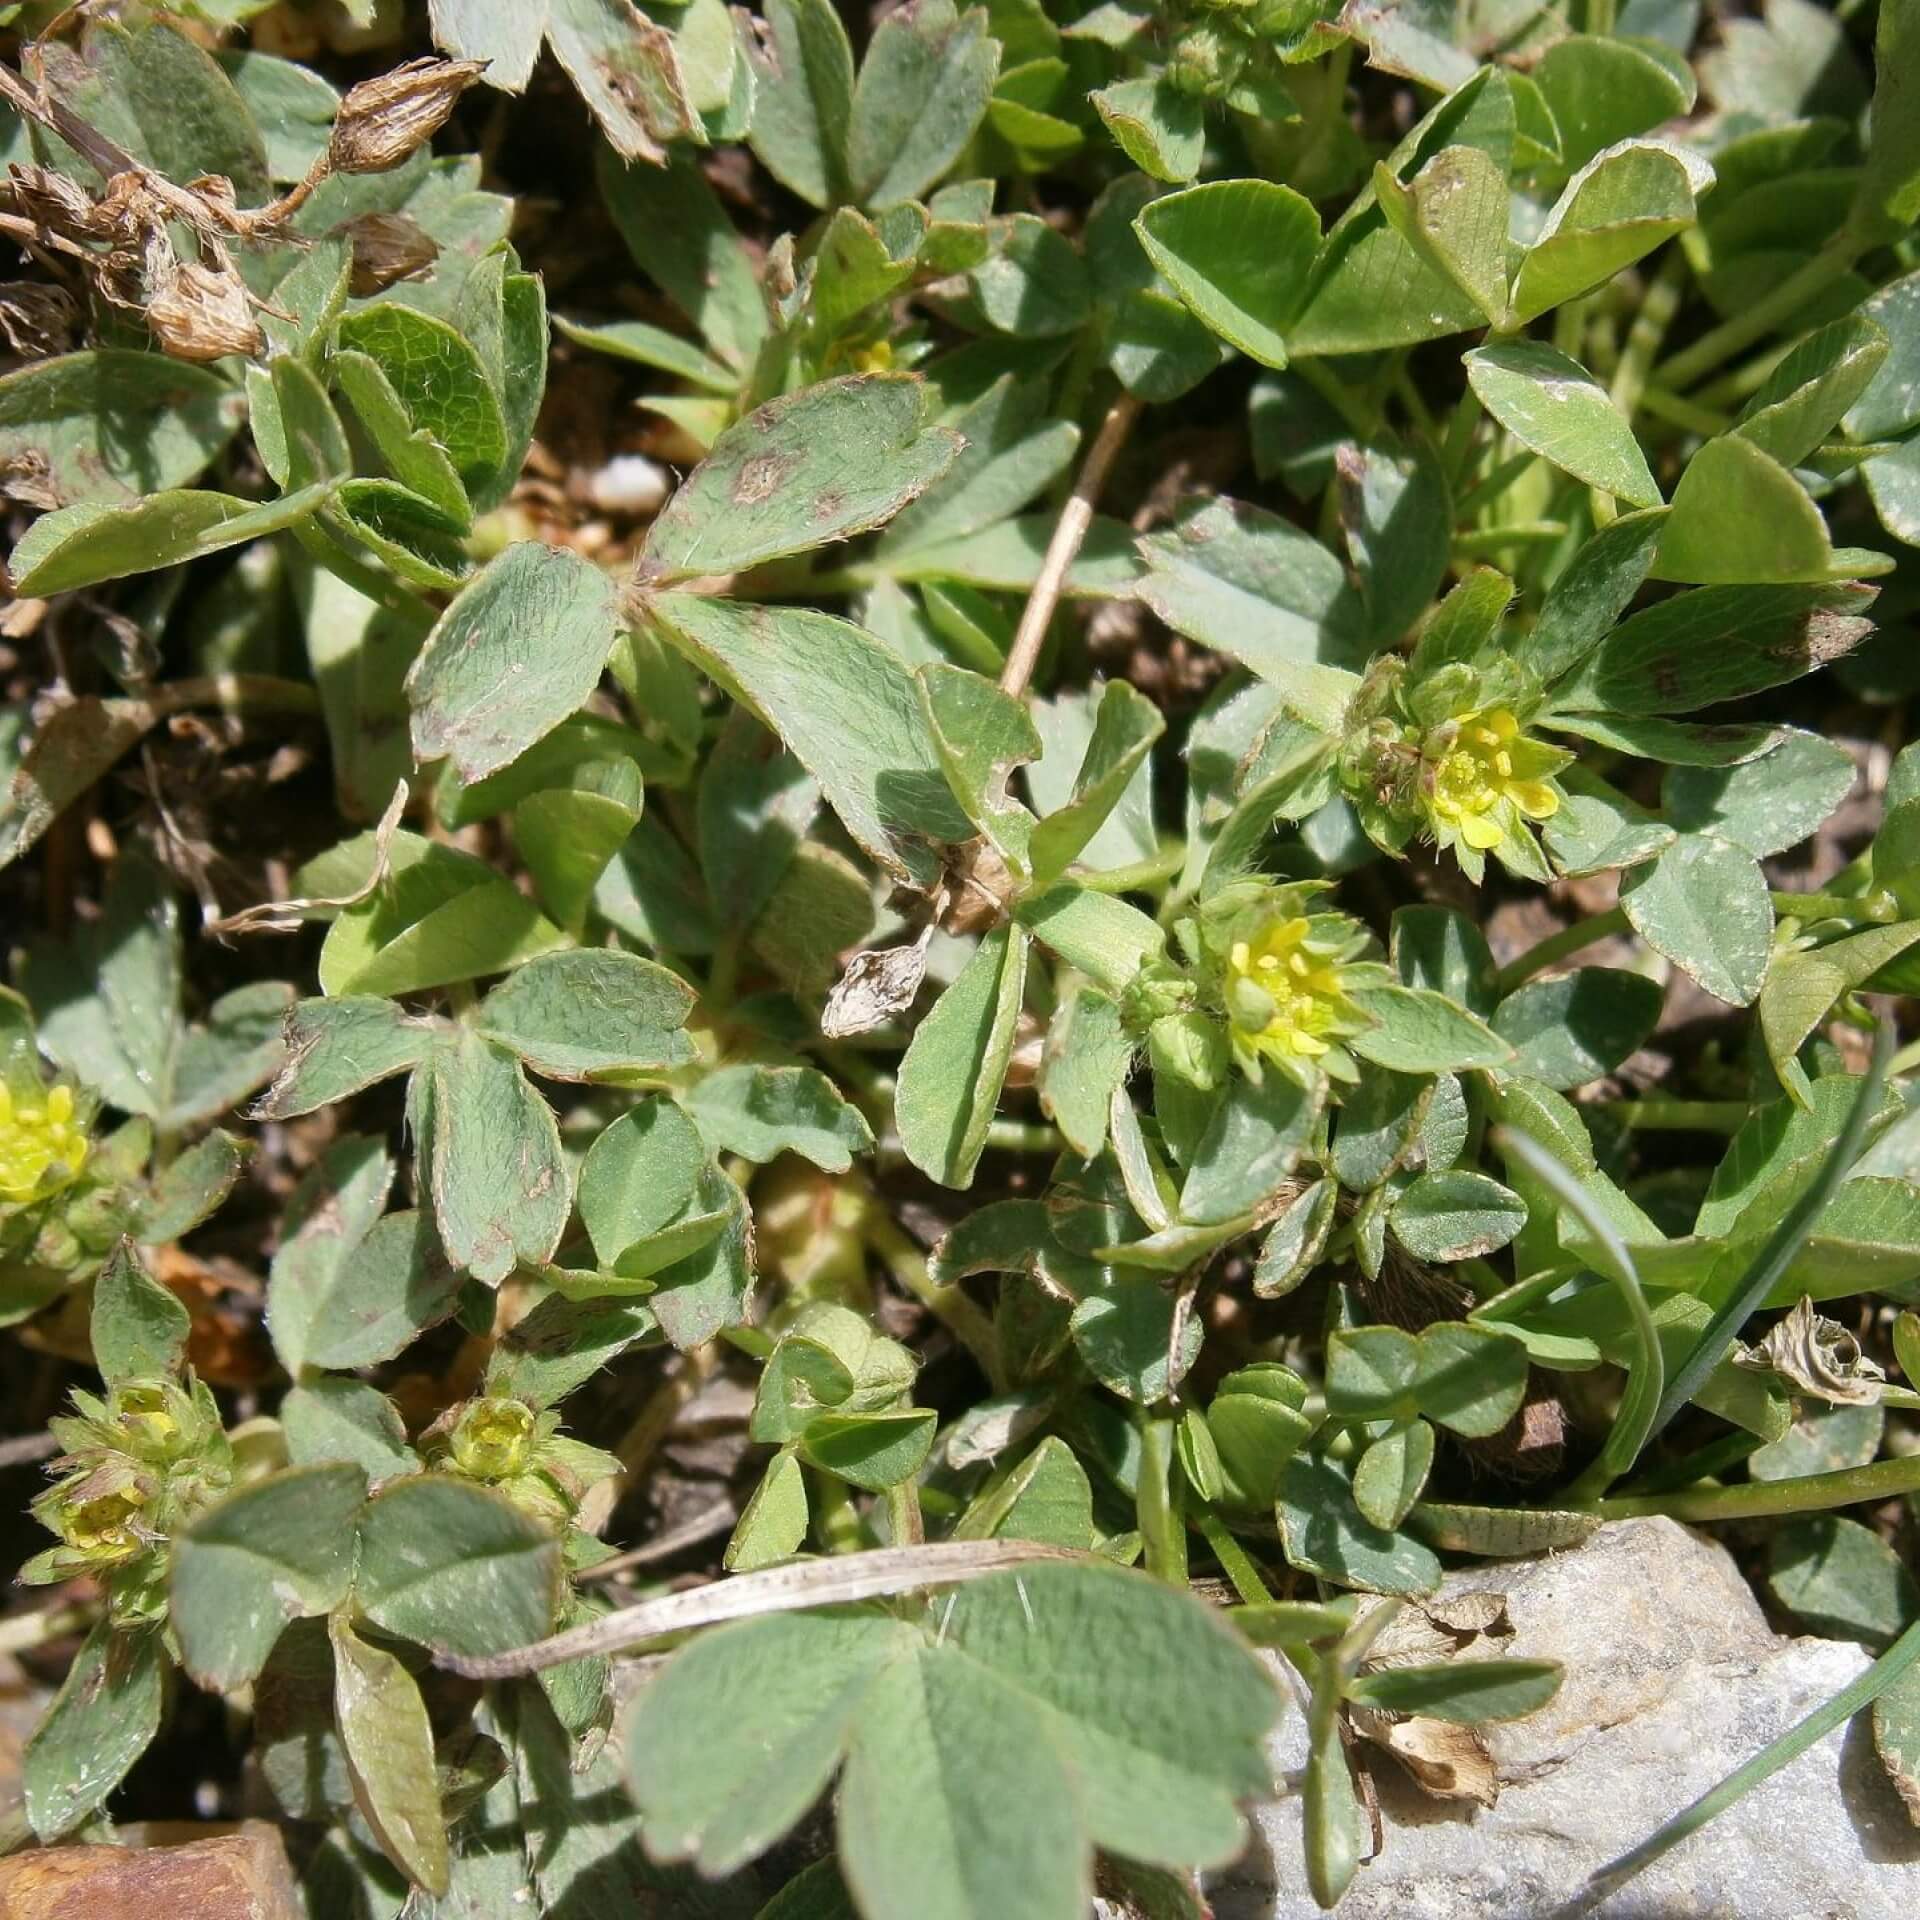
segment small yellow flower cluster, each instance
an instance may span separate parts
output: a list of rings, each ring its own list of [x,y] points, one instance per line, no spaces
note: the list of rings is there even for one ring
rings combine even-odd
[[[1451,742],[1432,758],[1430,783],[1423,797],[1437,844],[1446,847],[1460,842],[1480,853],[1500,847],[1515,830],[1514,812],[1531,822],[1549,819],[1558,811],[1560,795],[1547,777],[1564,763],[1564,755],[1523,735],[1514,714],[1504,707],[1494,707],[1450,722]]]
[[[76,1122],[73,1092],[68,1086],[56,1085],[36,1104],[18,1099],[4,1080],[0,1080],[0,1203],[27,1204],[71,1181],[83,1167],[89,1147],[84,1128]]]
[[[559,1415],[551,1409],[539,1410],[515,1395],[487,1394],[449,1408],[421,1438],[428,1457],[441,1470],[492,1487],[518,1507],[559,1527],[572,1521],[586,1492],[598,1481],[619,1470],[618,1458],[559,1433]]]
[[[49,1425],[65,1452],[51,1464],[57,1479],[32,1505],[37,1520],[57,1536],[58,1543],[30,1559],[19,1576],[27,1584],[45,1584],[85,1574],[104,1583],[113,1619],[127,1621],[154,1619],[164,1610],[169,1540],[229,1489],[233,1457],[215,1402],[205,1386],[190,1376],[184,1386],[169,1379],[124,1380],[104,1399],[76,1390],[73,1414],[56,1417]]]
[[[1209,904],[1198,932],[1232,1051],[1244,1071],[1257,1081],[1263,1064],[1271,1064],[1298,1081],[1309,1084],[1323,1074],[1350,1080],[1357,1070],[1343,1043],[1371,1024],[1349,996],[1348,966],[1369,946],[1369,936],[1361,925],[1343,914],[1311,912],[1315,888],[1253,881],[1230,887]]]

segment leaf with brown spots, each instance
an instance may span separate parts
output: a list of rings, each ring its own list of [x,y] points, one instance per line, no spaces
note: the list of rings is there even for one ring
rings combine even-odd
[[[642,565],[642,578],[651,583],[738,571],[877,529],[948,471],[965,442],[953,429],[923,425],[925,383],[911,375],[863,375],[831,380],[759,407],[723,433],[654,523]]]

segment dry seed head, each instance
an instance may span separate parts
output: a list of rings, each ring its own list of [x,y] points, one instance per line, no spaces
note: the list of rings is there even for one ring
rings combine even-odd
[[[351,245],[350,292],[354,297],[367,298],[428,270],[439,256],[439,244],[416,222],[403,214],[372,212],[353,217],[334,230]]]
[[[444,125],[461,93],[478,78],[486,62],[424,59],[404,64],[388,74],[356,85],[346,94],[336,119],[328,153],[329,166],[336,172],[356,174],[384,172],[401,164]]]
[[[233,268],[175,262],[164,272],[145,309],[149,326],[161,348],[170,356],[194,362],[210,362],[234,354],[252,356],[264,349],[264,337],[255,316],[244,284]]]

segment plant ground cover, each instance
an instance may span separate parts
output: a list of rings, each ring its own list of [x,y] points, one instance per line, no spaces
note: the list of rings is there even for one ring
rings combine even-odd
[[[1920,1048],[1898,1026],[1919,977],[1920,5],[1673,0],[1169,0],[1168,4],[598,0],[132,0],[0,6],[0,465],[12,596],[0,610],[0,1356],[15,1603],[0,1640],[48,1691],[5,1849],[111,1837],[118,1821],[269,1810],[318,1916],[631,1913],[1075,1920],[1098,1888],[1140,1914],[1200,1915],[1199,1873],[1237,1855],[1281,1713],[1307,1717],[1304,1885],[1333,1907],[1376,1843],[1371,1774],[1428,1742],[1430,1792],[1497,1793],[1476,1728],[1543,1707],[1560,1669],[1481,1653],[1383,1654],[1456,1564],[1575,1549],[1610,1518],[1660,1512],[1719,1532],[1780,1618],[1875,1650],[1866,1679],[1661,1834],[1619,1834],[1629,1872],[1847,1714],[1920,1821]]]

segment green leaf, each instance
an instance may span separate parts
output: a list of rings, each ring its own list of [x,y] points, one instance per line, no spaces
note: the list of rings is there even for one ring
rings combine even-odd
[[[472,1020],[476,1030],[519,1056],[536,1074],[569,1082],[616,1071],[665,1072],[693,1059],[693,1043],[683,1029],[695,1003],[692,990],[669,969],[635,955],[608,949],[585,949],[539,955],[514,971],[482,1001]]]
[[[742,1323],[753,1281],[752,1219],[739,1187],[716,1167],[704,1172],[696,1198],[696,1206],[710,1213],[725,1213],[723,1224],[703,1245],[653,1274],[655,1291],[648,1302],[669,1343],[684,1353],[705,1344],[726,1328]]]
[[[1415,625],[1436,594],[1447,571],[1452,514],[1447,479],[1432,452],[1423,446],[1403,455],[1383,446],[1343,448],[1336,458],[1341,516],[1376,642],[1397,640]]]
[[[390,300],[341,317],[336,336],[339,348],[364,354],[380,368],[415,430],[424,431],[439,445],[468,489],[485,486],[500,472],[508,453],[507,429],[499,398],[473,343],[449,322]]]
[[[1429,1549],[1405,1534],[1377,1528],[1355,1506],[1348,1470],[1325,1454],[1296,1453],[1286,1462],[1277,1491],[1277,1514],[1283,1550],[1290,1566],[1347,1587],[1388,1594],[1417,1595],[1434,1591],[1442,1577],[1439,1560]]]
[[[675,37],[638,10],[617,5],[614,0],[549,0],[548,42],[556,58],[577,87],[613,150],[623,157],[656,165],[663,159],[663,143],[699,132],[696,112],[688,97]]]
[[[552,1256],[571,1210],[570,1180],[552,1109],[525,1079],[517,1061],[468,1028],[438,1049],[415,1082],[410,1104],[420,1160],[430,1182],[434,1220],[449,1261],[489,1285],[500,1283],[522,1262],[538,1263]]]
[[[641,320],[618,320],[595,325],[555,315],[554,324],[561,335],[578,346],[683,378],[711,393],[729,397],[738,389],[737,375],[725,365],[680,336]]]
[[[1797,467],[1824,443],[1839,421],[1863,398],[1888,356],[1890,344],[1886,331],[1864,314],[1856,313],[1814,331],[1788,352],[1744,406],[1733,431],[1787,468]]]
[[[1123,993],[1142,967],[1165,952],[1165,933],[1149,916],[1117,897],[1066,881],[1019,900],[1014,909],[1017,921],[1057,955],[1111,993]]]
[[[183,1363],[192,1316],[179,1298],[148,1275],[130,1241],[122,1241],[113,1251],[95,1284],[90,1323],[90,1341],[96,1365],[110,1388],[129,1380],[170,1379]]]
[[[749,136],[755,154],[781,184],[815,207],[826,208],[850,198],[846,174],[846,150],[855,85],[855,63],[846,31],[832,0],[768,0],[762,11],[764,37],[745,41],[755,80],[754,114]]]
[[[854,1156],[872,1150],[872,1132],[859,1109],[843,1098],[826,1075],[811,1067],[738,1064],[709,1073],[685,1096],[684,1105],[716,1151],[735,1154],[761,1165],[794,1151],[831,1174],[848,1172]]]
[[[1510,1659],[1462,1659],[1429,1665],[1385,1668],[1355,1676],[1346,1689],[1347,1700],[1379,1711],[1473,1724],[1516,1719],[1539,1710],[1555,1697],[1563,1677],[1563,1667],[1557,1661]]]
[[[63,355],[24,366],[0,379],[0,459],[31,470],[57,506],[123,502],[190,484],[225,449],[245,412],[232,388],[211,371],[154,353],[104,349]]]
[[[1503,1000],[1491,1019],[1495,1031],[1518,1050],[1512,1070],[1558,1090],[1573,1090],[1614,1070],[1645,1042],[1658,1022],[1665,995],[1658,982],[1639,974],[1611,968],[1585,967],[1564,975],[1529,982]]]
[[[1620,270],[1696,220],[1696,200],[1714,181],[1711,166],[1690,149],[1649,141],[1628,141],[1601,151],[1573,175],[1522,262],[1513,284],[1511,318],[1525,323],[1604,283]]]
[[[653,604],[654,618],[696,662],[760,714],[811,774],[855,841],[884,871],[930,884],[936,865],[921,838],[957,843],[971,837],[971,826],[947,790],[912,677],[894,652],[853,624],[808,609],[743,605],[684,594],[667,594]]]
[[[1090,1869],[1073,1782],[1047,1716],[1035,1703],[955,1650],[938,1645],[892,1665],[877,1679],[864,1705],[840,1792],[840,1845],[845,1871],[871,1912],[925,1914],[932,1920],[1048,1920],[1087,1908],[1091,1890]]]
[[[520,1398],[539,1409],[562,1400],[632,1344],[659,1330],[650,1308],[632,1299],[576,1302],[552,1294],[518,1321],[497,1344],[486,1377],[486,1391]]]
[[[1496,1434],[1517,1412],[1527,1388],[1527,1352],[1515,1338],[1476,1323],[1442,1321],[1416,1336],[1386,1325],[1335,1330],[1328,1340],[1327,1401],[1329,1413],[1341,1419],[1406,1419],[1420,1414],[1470,1438]],[[1456,1173],[1424,1176],[1433,1181],[1474,1180],[1498,1192],[1505,1192],[1483,1176]]]
[[[1033,820],[1027,809],[1007,793],[1011,777],[1018,767],[1040,757],[1043,745],[1023,702],[1001,691],[994,682],[960,668],[936,663],[920,668],[917,677],[927,729],[951,791],[975,828],[1000,852],[1016,875],[1024,873]]]
[[[439,1022],[409,1015],[391,999],[350,995],[332,999],[305,1000],[290,1008],[285,1021],[285,1062],[255,1111],[264,1119],[288,1119],[333,1103],[393,1075],[413,1069],[432,1049]]]
[[[1375,165],[1372,184],[1381,210],[1394,232],[1431,268],[1446,276],[1493,326],[1503,323],[1507,304],[1509,189],[1504,173],[1482,149],[1460,145],[1438,152],[1406,185],[1384,164]]]
[[[1049,1028],[1039,1076],[1041,1106],[1075,1151],[1088,1158],[1097,1157],[1105,1143],[1111,1098],[1126,1078],[1135,1051],[1117,1001],[1089,986],[1081,986],[1060,1006]]]
[[[157,491],[121,504],[91,502],[44,513],[14,548],[7,565],[13,588],[19,597],[44,597],[187,562],[299,524],[324,506],[331,488],[318,484],[259,505],[224,493],[188,490]]]
[[[912,1478],[924,1466],[939,1418],[932,1410],[904,1408],[884,1411],[817,1414],[805,1424],[800,1437],[800,1454],[809,1464],[868,1492],[880,1492]]]
[[[452,1314],[461,1279],[449,1268],[422,1215],[409,1212],[380,1217],[394,1170],[378,1140],[349,1136],[335,1144],[307,1177],[291,1201],[267,1293],[268,1320],[277,1356],[296,1378],[308,1366],[349,1370],[394,1358],[423,1330]]]
[[[1270,1072],[1259,1086],[1235,1075],[1195,1151],[1180,1196],[1179,1212],[1183,1222],[1216,1226],[1251,1212],[1274,1193],[1296,1164],[1318,1116],[1320,1101],[1283,1073]]]
[[[1549,589],[1532,630],[1514,642],[1515,654],[1532,668],[1543,684],[1551,684],[1579,666],[1608,636],[1646,578],[1668,514],[1661,508],[1621,516],[1586,540]]]
[[[1175,1298],[1155,1272],[1121,1271],[1099,1292],[1090,1293],[1072,1310],[1071,1333],[1075,1348],[1093,1376],[1115,1393],[1140,1405],[1152,1405],[1166,1398],[1189,1371],[1200,1351],[1204,1334],[1196,1316],[1187,1315],[1178,1344],[1174,1341]],[[1150,1247],[1153,1239],[1185,1238],[1195,1243],[1154,1264],[1165,1271],[1180,1271],[1245,1227],[1243,1222],[1226,1229],[1168,1228],[1163,1234],[1127,1243],[1128,1251]],[[1111,1250],[1101,1249],[1101,1257],[1111,1257]]]
[[[1121,80],[1091,93],[1088,98],[1125,154],[1144,173],[1157,180],[1177,182],[1191,181],[1199,170],[1205,147],[1205,120],[1201,101],[1181,90],[1170,75]]]
[[[1696,584],[1821,581],[1832,576],[1836,560],[1821,513],[1794,475],[1753,442],[1735,433],[1710,441],[1695,454],[1678,484],[1653,568],[1657,578]]]
[[[1777,1602],[1795,1614],[1810,1631],[1832,1637],[1856,1639],[1879,1651],[1920,1615],[1920,1589],[1896,1552],[1872,1528],[1834,1514],[1816,1514],[1793,1520],[1776,1532],[1769,1544],[1768,1584]]]
[[[366,1476],[357,1465],[341,1463],[288,1469],[243,1488],[193,1522],[173,1544],[169,1615],[187,1670],[204,1686],[227,1693],[256,1679],[288,1621],[325,1613],[341,1603],[354,1576],[355,1522],[366,1496]]]
[[[1284,689],[1294,681],[1301,663],[1360,665],[1366,656],[1366,617],[1342,564],[1325,546],[1266,509],[1216,499],[1185,510],[1172,530],[1147,536],[1139,545],[1149,571],[1139,590],[1140,598],[1174,630],[1228,655]]]
[[[1571,170],[1585,166],[1600,151],[1686,114],[1694,106],[1694,85],[1683,64],[1679,71],[1644,45],[1581,32],[1551,45],[1532,73],[1560,135],[1564,165]]]
[[[797,761],[743,709],[730,713],[701,774],[698,795],[698,846],[703,870],[728,877],[715,906],[730,927],[751,927],[788,872],[819,811],[820,790]]]
[[[1403,1073],[1432,1073],[1511,1065],[1514,1049],[1480,1019],[1432,989],[1382,985],[1356,989],[1351,996],[1357,1006],[1377,1023],[1348,1041],[1349,1049],[1374,1063]]]
[[[960,451],[960,437],[948,428],[923,424],[926,388],[915,376],[871,374],[825,381],[759,408],[725,432],[652,524],[642,567],[646,579],[662,582],[747,568],[879,527],[946,473]]]
[[[376,1389],[355,1379],[323,1376],[290,1388],[277,1413],[286,1436],[290,1463],[297,1467],[342,1462],[358,1466],[371,1482],[419,1471],[420,1461],[406,1440],[405,1428],[393,1403]]]
[[[578,1201],[581,1217],[602,1267],[614,1268],[628,1249],[653,1238],[693,1208],[708,1152],[695,1126],[678,1105],[656,1095],[636,1103],[599,1134],[580,1165]]]
[[[1739,1007],[1753,1003],[1766,975],[1773,930],[1773,909],[1764,876],[1750,853],[1713,833],[1686,833],[1651,862],[1634,869],[1621,883],[1621,903],[1636,931],[1717,998]]]
[[[1571,680],[1554,689],[1555,707],[1568,712],[1592,707],[1611,717],[1670,714],[1748,695],[1795,679],[1849,653],[1874,629],[1863,616],[1874,600],[1874,588],[1851,584],[1834,586],[1712,586],[1667,598],[1622,621],[1588,657]]]
[[[1078,428],[1068,421],[1049,419],[1035,387],[1005,374],[972,404],[952,417],[950,424],[965,442],[952,464],[921,498],[902,509],[875,546],[878,560],[892,567],[906,557],[988,529],[1025,508],[1068,467],[1080,440]]]
[[[1165,727],[1159,709],[1125,682],[1116,680],[1105,686],[1070,799],[1035,826],[1028,851],[1036,879],[1043,883],[1059,875],[1086,850],[1104,823],[1121,802]]]
[[[1033,214],[1015,214],[995,224],[993,249],[972,273],[972,291],[982,317],[1000,332],[1026,339],[1075,333],[1088,320],[1090,301],[1089,275],[1084,260],[1070,240]]]
[[[829,1784],[853,1726],[880,1673],[910,1653],[918,1637],[909,1625],[872,1616],[792,1613],[743,1622],[702,1636],[673,1659],[641,1697],[627,1725],[625,1752],[629,1786],[646,1820],[650,1849],[663,1860],[691,1859],[708,1878],[731,1872],[763,1851],[799,1820]]]
[[[1878,14],[1875,44],[1876,81],[1865,170],[1859,188],[1859,206],[1880,233],[1912,224],[1920,215],[1920,81],[1920,21],[1910,0],[1885,0]]]
[[[274,182],[290,184],[300,179],[327,148],[341,96],[322,76],[294,61],[251,49],[236,49],[215,56],[263,136],[268,173]]]
[[[334,1664],[335,1713],[351,1779],[354,1803],[386,1854],[416,1886],[436,1895],[447,1892],[451,1866],[436,1777],[433,1732],[424,1702],[409,1670],[396,1656],[361,1639],[338,1614],[328,1621]]]
[[[1401,1526],[1418,1500],[1432,1466],[1436,1443],[1433,1428],[1422,1420],[1399,1426],[1368,1445],[1355,1466],[1352,1489],[1355,1505],[1369,1524],[1389,1532]]]
[[[1134,227],[1149,258],[1186,305],[1211,330],[1260,363],[1278,368],[1288,364],[1288,328],[1300,309],[1313,256],[1319,242],[1319,220],[1310,202],[1289,188],[1264,180],[1216,181],[1157,199],[1142,211]]]
[[[581,706],[598,681],[618,631],[617,597],[608,576],[567,549],[523,541],[509,547],[468,584],[438,621],[406,679],[415,754],[424,761],[447,757],[464,780],[475,781],[506,766]]]
[[[1487,1176],[1464,1169],[1419,1174],[1395,1200],[1388,1218],[1394,1237],[1416,1258],[1431,1262],[1448,1262],[1481,1257],[1507,1244],[1527,1224],[1527,1207],[1515,1194]]]
[[[1682,832],[1712,832],[1761,858],[1781,853],[1810,836],[1851,792],[1857,776],[1851,757],[1842,746],[1811,733],[1789,728],[1766,753],[1728,768],[1674,768],[1667,774],[1663,788],[1663,813]]]
[[[1024,928],[1004,926],[985,936],[961,973],[919,1025],[900,1065],[895,1098],[896,1122],[903,1150],[914,1164],[947,1187],[970,1187],[997,1105],[1011,1055],[1024,988],[1029,940]]]
[[[560,1571],[559,1546],[546,1527],[490,1491],[441,1473],[395,1480],[368,1502],[360,1519],[358,1564],[353,1577],[353,1603],[366,1618],[384,1631],[440,1651],[474,1655],[500,1652],[536,1641],[551,1629]]]
[[[691,150],[682,144],[671,150],[665,165],[622,165],[610,150],[601,156],[598,170],[602,196],[634,259],[686,315],[713,354],[726,365],[744,372],[751,364],[769,328],[757,268]]]
[[[55,1841],[93,1816],[150,1744],[160,1725],[167,1667],[160,1629],[119,1629],[102,1619],[91,1629],[40,1722],[26,1743],[21,1767],[26,1819],[42,1844]]]
[[[723,1557],[723,1565],[729,1572],[749,1572],[785,1559],[795,1553],[804,1541],[810,1518],[805,1477],[796,1453],[785,1447],[774,1458],[741,1513]]]
[[[950,0],[915,0],[911,6],[883,19],[871,35],[852,98],[846,136],[846,168],[853,194],[863,206],[880,209],[921,196],[951,169],[986,111],[999,64],[1000,47],[988,30],[988,13],[978,7],[961,15]]]
[[[1598,380],[1575,360],[1540,342],[1518,342],[1479,348],[1465,356],[1470,384],[1490,415],[1526,446],[1573,476],[1636,507],[1658,507],[1662,499],[1629,424]]]

